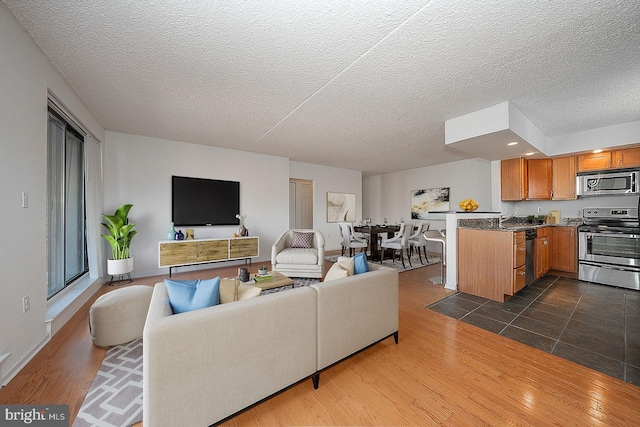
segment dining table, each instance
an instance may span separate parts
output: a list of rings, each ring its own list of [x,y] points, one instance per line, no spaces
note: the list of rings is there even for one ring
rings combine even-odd
[[[396,232],[400,231],[400,225],[370,225],[368,226],[354,226],[354,232],[366,234],[369,236],[369,250],[370,258],[375,260],[380,258],[380,252],[378,239],[378,235],[384,235],[386,232],[386,237],[389,238],[393,237]]]

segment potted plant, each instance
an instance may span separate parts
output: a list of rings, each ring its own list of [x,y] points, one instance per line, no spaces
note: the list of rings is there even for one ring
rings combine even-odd
[[[110,234],[101,235],[111,245],[112,253],[112,258],[108,260],[108,267],[107,272],[111,275],[121,275],[129,273],[133,270],[133,262],[130,252],[130,244],[133,237],[137,232],[133,229],[135,225],[128,222],[128,214],[133,204],[126,204],[119,207],[113,215],[109,215],[103,214],[106,223],[102,223],[108,230]]]
[[[263,265],[259,267],[258,270],[259,275],[266,275],[268,272],[268,270],[266,266]]]

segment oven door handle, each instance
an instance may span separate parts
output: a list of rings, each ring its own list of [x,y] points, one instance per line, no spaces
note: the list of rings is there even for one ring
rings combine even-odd
[[[603,264],[590,262],[580,261],[579,264],[611,270],[622,271],[640,272],[640,268],[635,268],[630,266],[628,267],[618,267],[607,264]]]

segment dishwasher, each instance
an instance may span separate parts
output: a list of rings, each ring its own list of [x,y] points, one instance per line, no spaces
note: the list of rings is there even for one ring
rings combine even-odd
[[[526,268],[525,277],[525,286],[529,285],[535,281],[535,241],[537,238],[537,228],[529,228],[525,230],[526,242],[525,264]]]

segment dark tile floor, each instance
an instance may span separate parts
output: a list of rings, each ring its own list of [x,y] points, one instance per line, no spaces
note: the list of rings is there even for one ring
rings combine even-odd
[[[522,290],[505,303],[501,303],[463,293],[454,294],[428,307],[435,311],[542,350],[636,385],[640,387],[640,291],[630,290],[553,276],[545,276]]]

